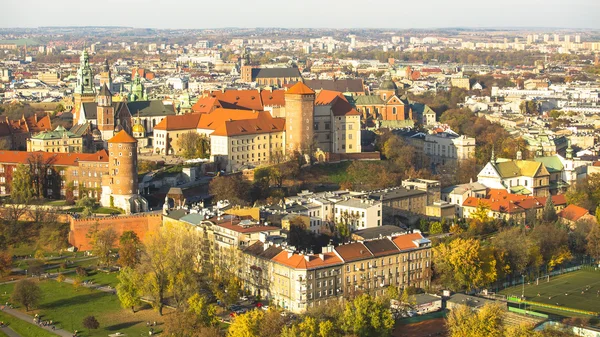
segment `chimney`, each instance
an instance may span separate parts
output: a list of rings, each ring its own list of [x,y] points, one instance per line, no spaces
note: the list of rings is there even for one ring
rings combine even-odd
[[[288,250],[287,258],[289,259],[293,256],[293,252],[289,251]]]
[[[308,262],[310,262],[310,255],[304,255],[304,259]]]
[[[324,261],[324,255],[322,252],[320,255],[319,253],[319,258]]]

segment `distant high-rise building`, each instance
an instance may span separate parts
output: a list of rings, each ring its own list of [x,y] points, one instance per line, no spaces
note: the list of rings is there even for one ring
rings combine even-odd
[[[544,34],[543,37],[543,41],[546,43],[548,43],[550,39],[550,36],[548,34]]]
[[[517,44],[519,43],[519,38],[517,37],[514,38],[514,43]]]
[[[527,35],[527,44],[532,44],[534,40],[534,37],[531,35]]]
[[[558,44],[560,42],[560,38],[558,34],[555,34],[553,35],[554,39],[554,43]]]
[[[351,48],[355,48],[356,46],[356,35],[349,35],[350,41],[350,46]]]
[[[539,40],[539,36],[538,34],[534,34],[533,37],[533,42],[537,43]]]
[[[564,42],[566,43],[570,43],[570,35],[565,35],[564,38]]]
[[[575,38],[575,42],[577,43],[581,43],[581,37],[580,35],[576,35]]]

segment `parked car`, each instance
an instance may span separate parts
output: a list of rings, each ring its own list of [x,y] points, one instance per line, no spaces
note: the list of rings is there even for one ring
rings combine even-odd
[[[267,305],[263,305],[261,306],[260,307],[260,308],[266,311],[269,310],[269,306]]]

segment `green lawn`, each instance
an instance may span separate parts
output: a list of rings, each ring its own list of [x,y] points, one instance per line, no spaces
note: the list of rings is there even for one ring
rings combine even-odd
[[[150,321],[164,322],[163,318],[159,316],[147,306],[134,314],[129,310],[121,309],[117,295],[98,291],[82,287],[76,289],[73,285],[65,283],[59,283],[54,280],[46,280],[39,283],[43,293],[43,298],[37,309],[30,311],[30,314],[38,313],[45,319],[57,322],[57,326],[68,331],[78,330],[82,332],[79,336],[90,337],[103,337],[113,333],[120,332],[133,336],[137,336],[148,333],[145,322]],[[101,327],[95,331],[87,331],[82,324],[83,318],[89,315],[95,316]],[[0,301],[6,301],[15,285],[0,285]],[[23,336],[39,336],[35,334],[23,334]],[[101,277],[109,278],[105,274]],[[155,330],[160,331],[160,326]],[[6,290],[7,295],[3,295]]]
[[[66,200],[48,200],[43,203],[44,205],[53,206],[66,206],[67,204]]]
[[[526,284],[524,289],[526,300],[550,305],[581,310],[597,312],[600,312],[600,299],[598,291],[600,291],[600,271],[582,270],[574,272],[568,273],[550,278],[549,282],[545,279],[539,279],[539,285],[533,280],[530,285]],[[510,296],[521,296],[523,286],[516,286],[504,290],[499,293]],[[586,286],[590,286],[589,290],[585,291]],[[558,312],[561,310],[552,310],[552,312]],[[569,313],[565,315],[571,316]]]
[[[9,327],[17,333],[23,337],[27,336],[46,337],[54,337],[58,335],[49,332],[31,323],[25,322],[19,319],[5,313],[0,312],[0,321],[7,322]],[[5,334],[0,331],[0,336],[6,336]]]
[[[118,285],[117,273],[108,273],[100,271],[92,271],[89,276],[84,278],[84,280],[88,281],[92,281],[96,284],[104,286],[105,285],[109,285],[112,287],[116,287],[117,283]]]
[[[0,337],[8,337],[4,332],[0,331]]]

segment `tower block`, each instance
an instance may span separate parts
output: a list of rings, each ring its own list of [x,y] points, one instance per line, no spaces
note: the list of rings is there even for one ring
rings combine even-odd
[[[295,150],[303,153],[307,153],[313,141],[314,135],[313,129],[314,123],[314,114],[315,92],[303,83],[299,82],[286,91],[285,96],[286,142],[286,150],[288,155],[292,154]]]
[[[147,201],[138,194],[137,163],[137,140],[122,130],[113,137],[108,140],[109,164],[109,174],[103,177],[101,204],[106,207],[115,207],[123,209],[127,214],[146,211],[148,210]]]

